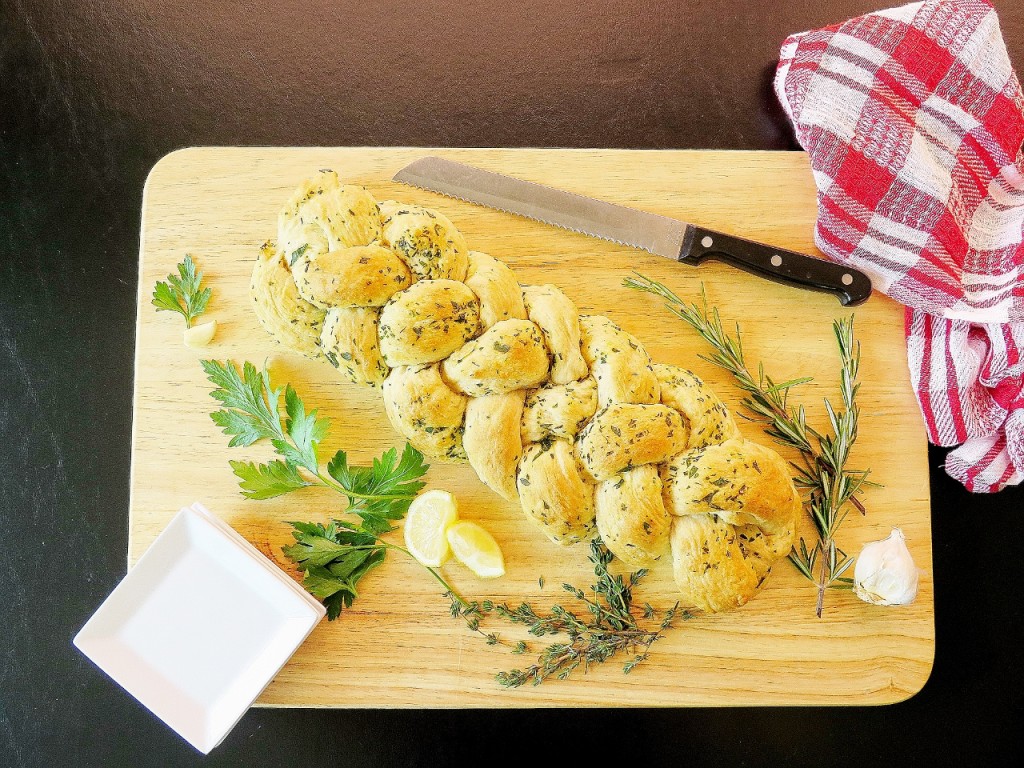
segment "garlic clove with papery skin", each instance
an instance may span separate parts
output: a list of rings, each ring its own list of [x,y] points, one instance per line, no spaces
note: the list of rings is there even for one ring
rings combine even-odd
[[[917,595],[919,572],[907,547],[904,535],[899,528],[893,528],[890,536],[886,539],[865,544],[856,562],[854,577],[854,592],[861,600],[878,605],[904,605],[912,603]]]

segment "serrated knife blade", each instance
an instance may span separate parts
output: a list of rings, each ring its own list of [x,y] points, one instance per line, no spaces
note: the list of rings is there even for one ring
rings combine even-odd
[[[852,268],[704,228],[675,219],[615,204],[437,157],[423,157],[401,169],[392,180],[470,202],[527,217],[541,222],[638,248],[691,265],[698,265],[707,259],[715,259],[768,279],[797,287],[834,293],[843,305],[857,305],[870,297],[871,285],[866,275]]]

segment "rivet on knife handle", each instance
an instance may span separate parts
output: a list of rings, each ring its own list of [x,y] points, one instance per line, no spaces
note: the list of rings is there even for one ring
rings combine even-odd
[[[638,248],[692,265],[713,257],[765,278],[795,286],[834,293],[844,305],[858,304],[867,299],[871,291],[869,279],[861,272],[826,261],[706,230],[676,219],[615,204],[437,157],[423,157],[403,168],[394,176],[394,180],[470,202],[505,211],[564,228]]]
[[[839,264],[699,227],[693,227],[684,240],[679,256],[679,261],[696,265],[708,259],[718,260],[740,269],[780,283],[835,294],[843,305],[851,306],[861,304],[869,298],[872,288],[870,281],[864,273]]]

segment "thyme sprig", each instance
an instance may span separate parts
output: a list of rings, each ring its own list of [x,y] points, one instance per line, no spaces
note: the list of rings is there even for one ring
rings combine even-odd
[[[589,557],[594,566],[596,581],[590,587],[593,596],[569,583],[562,584],[562,589],[582,604],[587,612],[579,613],[557,603],[541,613],[525,601],[516,607],[490,601],[461,606],[453,599],[451,615],[464,617],[470,629],[483,635],[489,645],[504,644],[515,654],[527,654],[531,649],[528,642],[504,643],[497,633],[483,631],[480,621],[490,614],[510,624],[525,626],[529,634],[536,637],[559,636],[564,638],[541,648],[534,664],[497,673],[496,680],[505,688],[519,687],[527,683],[538,685],[552,676],[563,681],[581,666],[585,674],[591,665],[603,663],[622,653],[628,656],[622,670],[627,674],[648,658],[651,647],[678,620],[692,618],[691,612],[680,610],[678,604],[665,611],[659,611],[645,603],[638,618],[635,614],[633,591],[647,573],[645,568],[624,576],[612,574],[608,567],[614,556],[600,540],[593,540]]]
[[[700,357],[732,374],[736,385],[747,395],[740,401],[754,420],[762,424],[766,433],[782,445],[795,449],[800,453],[801,463],[792,463],[796,471],[795,483],[806,491],[805,507],[816,527],[817,540],[811,548],[802,537],[788,557],[794,566],[817,587],[816,614],[821,618],[827,589],[851,589],[852,579],[844,575],[855,561],[837,545],[836,535],[848,512],[848,502],[863,514],[866,510],[857,495],[868,483],[869,470],[848,469],[846,464],[857,437],[860,410],[856,402],[861,345],[854,339],[854,316],[833,323],[841,364],[840,381],[841,409],[836,410],[827,398],[824,402],[829,421],[829,429],[821,432],[808,424],[804,406],[789,405],[788,394],[793,387],[809,382],[811,378],[801,378],[777,383],[758,365],[756,379],[745,362],[739,323],[733,335],[726,331],[717,308],[710,308],[702,286],[700,303],[687,303],[662,283],[636,273],[623,282],[626,287],[654,294],[664,299],[669,310],[693,328],[713,349],[712,354]]]

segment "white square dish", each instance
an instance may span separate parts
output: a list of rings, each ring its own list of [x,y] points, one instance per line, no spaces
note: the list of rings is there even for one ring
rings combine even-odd
[[[180,511],[75,637],[74,645],[133,696],[204,754],[219,744],[325,614],[324,607],[231,528],[197,504]]]

